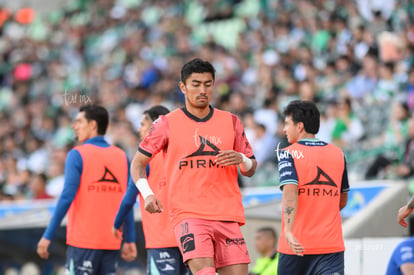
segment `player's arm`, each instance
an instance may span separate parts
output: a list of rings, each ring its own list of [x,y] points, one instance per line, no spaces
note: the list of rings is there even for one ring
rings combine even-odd
[[[283,228],[286,239],[292,251],[297,255],[302,256],[304,251],[303,246],[298,242],[293,234],[293,228],[296,216],[298,205],[298,178],[296,170],[294,161],[291,155],[285,152],[281,153],[277,152],[278,156],[278,167],[280,182],[280,187],[283,193],[282,198],[283,220],[284,227]]]
[[[127,190],[122,200],[115,219],[114,224],[112,231],[116,238],[121,238],[118,231],[119,231],[121,227],[125,221],[124,235],[128,236],[127,238],[131,240],[131,241],[135,241],[135,233],[133,221],[134,217],[133,212],[133,207],[136,201],[137,197],[139,193],[137,188],[132,180],[130,176],[128,184]],[[134,237],[131,236],[132,232],[134,235]],[[132,219],[133,222],[129,221]],[[131,228],[131,223],[133,224]]]
[[[349,185],[346,161],[346,159],[344,163],[345,166],[342,178],[341,187],[340,200],[339,209],[341,210],[347,205],[348,197],[348,193],[350,189]]]
[[[399,209],[397,217],[397,222],[402,226],[407,227],[408,225],[405,219],[407,217],[413,212],[414,208],[414,196],[413,196],[408,203]]]
[[[162,208],[161,204],[155,196],[152,190],[149,185],[147,178],[146,167],[151,158],[151,157],[142,152],[141,147],[136,153],[133,159],[131,166],[131,174],[136,186],[143,197],[145,201],[145,208],[148,212],[153,213],[157,213],[162,212]]]
[[[148,133],[140,144],[131,164],[131,175],[134,182],[145,201],[145,208],[148,212],[153,213],[162,212],[162,208],[160,203],[154,195],[149,185],[147,178],[148,178],[146,169],[147,165],[153,156],[165,148],[167,148],[168,142],[168,131],[169,133],[168,121],[165,116],[161,116],[160,118],[154,121]]]
[[[57,203],[55,211],[49,224],[44,233],[37,246],[37,251],[38,255],[42,258],[47,259],[49,255],[48,248],[55,232],[57,228],[60,224],[67,212],[69,208],[75,197],[79,187],[82,170],[82,158],[77,150],[71,150],[68,154],[65,165],[64,187]]]
[[[135,259],[137,255],[137,251],[135,241],[136,237],[135,235],[134,212],[133,206],[134,206],[138,194],[138,190],[135,186],[131,176],[130,175],[130,164],[128,160],[128,172],[127,170],[128,178],[127,190],[125,193],[116,217],[112,231],[116,238],[120,238],[118,234],[118,230],[123,222],[123,236],[124,242],[121,249],[121,256],[127,263]]]
[[[234,165],[239,165],[239,168],[242,175],[249,177],[253,176],[255,174],[257,163],[250,144],[246,136],[242,125],[240,121],[237,116],[233,115],[232,117],[233,121],[233,126],[235,134],[234,150],[230,150],[222,151],[216,156],[216,163],[223,166]]]
[[[135,240],[136,239],[135,232],[134,217],[133,204],[129,208],[123,227],[123,236],[124,242],[122,246],[121,253],[121,257],[127,262],[129,262],[133,260],[137,257],[137,252]],[[138,192],[132,181],[132,179],[130,176],[128,187],[130,186],[135,187],[136,192],[135,190],[134,194],[137,194]]]
[[[293,234],[293,227],[297,211],[298,203],[298,186],[295,184],[285,184],[283,187],[282,205],[284,221],[284,231],[286,239],[291,249],[295,254],[299,256],[303,256],[304,249],[302,245],[298,242]]]

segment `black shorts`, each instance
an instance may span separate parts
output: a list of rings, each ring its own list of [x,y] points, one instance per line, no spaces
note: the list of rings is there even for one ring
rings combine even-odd
[[[278,270],[278,275],[344,275],[344,252],[336,252],[338,253],[325,254],[305,255],[303,256],[291,255],[280,253],[279,257]]]
[[[189,275],[191,274],[183,262],[183,259],[179,250],[178,247],[173,248],[167,248],[147,249],[147,274],[150,275],[162,274],[165,275]]]
[[[82,275],[115,275],[119,257],[120,251],[118,250],[103,250],[91,249],[79,248],[68,245],[66,253],[66,264],[65,268],[67,274]]]

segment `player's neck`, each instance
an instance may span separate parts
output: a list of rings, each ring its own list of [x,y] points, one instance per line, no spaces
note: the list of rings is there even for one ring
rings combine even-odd
[[[203,108],[199,108],[187,105],[186,108],[188,112],[197,117],[201,119],[206,117],[210,112],[210,107],[208,106]]]
[[[305,132],[299,135],[298,141],[304,139],[315,139],[315,135],[313,134],[307,133]]]
[[[271,249],[267,250],[264,254],[263,252],[263,256],[269,258],[274,254],[275,250],[274,249]]]

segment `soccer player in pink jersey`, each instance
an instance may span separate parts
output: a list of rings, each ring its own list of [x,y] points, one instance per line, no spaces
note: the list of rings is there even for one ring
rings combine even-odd
[[[185,108],[175,110],[153,123],[149,133],[141,143],[131,165],[131,174],[139,190],[145,199],[145,209],[152,213],[163,212],[163,206],[158,199],[159,195],[150,188],[147,179],[146,164],[159,152],[165,153],[166,182],[168,189],[168,211],[183,258],[194,275],[237,274],[247,274],[250,260],[245,242],[239,226],[245,223],[242,198],[237,179],[239,169],[242,175],[251,177],[255,173],[257,164],[250,145],[245,135],[243,127],[237,116],[210,106],[215,78],[215,69],[209,62],[196,58],[182,66],[180,88],[185,97]]]
[[[147,249],[147,275],[154,275],[160,274],[169,275],[185,275],[190,274],[188,268],[184,265],[167,211],[161,213],[153,214],[148,212],[143,208],[145,203],[142,196],[139,196],[142,222],[145,239],[145,245]],[[164,167],[164,153],[159,153],[155,155],[147,166],[148,181],[152,189],[159,195],[158,198],[166,208],[168,203],[167,190]],[[113,233],[118,238],[118,232],[128,214],[135,204],[138,193],[137,187],[133,184],[129,184],[127,190],[117,214],[114,224]],[[169,110],[163,106],[159,105],[152,107],[144,112],[141,121],[141,126],[138,131],[141,140],[146,136],[152,124],[159,116],[168,114]]]

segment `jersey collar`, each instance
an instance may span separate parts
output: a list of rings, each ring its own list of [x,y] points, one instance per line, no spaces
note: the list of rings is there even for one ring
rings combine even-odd
[[[205,122],[209,120],[213,115],[214,111],[214,108],[210,105],[209,104],[210,111],[208,115],[203,118],[199,118],[190,113],[186,108],[187,107],[184,107],[181,109],[188,117],[196,122]]]

